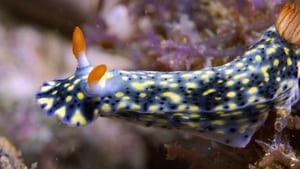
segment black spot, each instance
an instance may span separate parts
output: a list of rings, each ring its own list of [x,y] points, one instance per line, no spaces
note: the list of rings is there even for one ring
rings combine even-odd
[[[225,141],[226,144],[229,144],[230,142],[229,138],[228,140],[227,138]]]
[[[149,127],[153,125],[153,122],[151,121],[149,121],[144,124],[146,125],[144,126]]]
[[[253,123],[255,123],[259,120],[257,119],[252,119],[251,122]]]
[[[41,107],[43,110],[46,106],[46,104],[42,104]]]
[[[71,118],[69,114],[68,113],[65,117],[66,122],[67,121],[70,121],[70,117]]]
[[[215,128],[211,126],[208,126],[205,128],[209,131],[214,131],[215,129]]]
[[[79,121],[78,123],[77,121],[76,126],[79,127],[80,125]]]
[[[244,138],[246,139],[250,136],[247,134],[243,136],[245,137]]]
[[[142,107],[144,109],[142,110],[146,112],[148,107],[148,103],[146,102],[145,102]]]
[[[69,107],[70,109],[74,109],[74,104],[72,102]]]
[[[171,104],[170,109],[174,109],[173,110],[177,108],[177,105],[172,105]]]
[[[231,133],[235,133],[236,131],[236,129],[234,128],[230,128],[229,131]]]

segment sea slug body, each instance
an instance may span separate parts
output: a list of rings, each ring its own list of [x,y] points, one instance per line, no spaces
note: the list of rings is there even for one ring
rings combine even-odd
[[[293,104],[299,100],[299,84],[300,48],[299,44],[300,38],[290,34],[299,34],[298,22],[300,15],[296,4],[288,4],[281,10],[276,24],[264,32],[260,38],[243,55],[224,65],[217,67],[211,67],[194,71],[178,71],[170,72],[148,71],[107,70],[106,65],[91,66],[86,56],[84,37],[80,29],[76,27],[73,36],[73,52],[78,62],[77,69],[73,75],[65,79],[56,80],[45,82],[36,96],[37,102],[50,116],[57,115],[63,122],[72,126],[80,126],[88,124],[99,116],[120,118],[149,126],[154,126],[166,128],[172,128],[190,132],[209,139],[234,147],[245,147],[250,141],[252,136],[266,120],[269,110],[274,108],[278,111],[285,111],[289,113]]]

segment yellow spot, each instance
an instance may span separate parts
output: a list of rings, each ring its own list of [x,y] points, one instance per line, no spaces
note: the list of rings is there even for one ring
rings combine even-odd
[[[219,97],[215,97],[215,100],[219,101],[220,100],[223,98]]]
[[[74,89],[74,85],[72,85],[67,88],[68,91],[72,91]]]
[[[233,73],[233,69],[226,69],[225,72],[226,75],[229,75]]]
[[[47,110],[49,110],[53,105],[54,99],[52,98],[40,98],[39,100],[38,98],[38,103],[41,105],[45,105],[44,109]]]
[[[300,77],[300,61],[297,62],[297,67],[298,71],[297,74],[298,72],[297,77]]]
[[[42,87],[41,87],[40,91],[42,92],[46,92],[52,88],[52,86],[44,86]]]
[[[236,111],[231,113],[229,114],[234,116],[237,115],[241,115],[242,113],[242,111]]]
[[[164,92],[162,95],[162,96],[167,97],[173,102],[176,103],[180,103],[181,99],[180,95],[177,94],[173,92],[171,92],[167,91],[169,92]]]
[[[259,108],[264,108],[265,106],[265,104],[259,104],[255,106],[256,108],[261,109]]]
[[[141,117],[140,118],[141,121],[147,121],[145,122],[152,121],[153,120],[153,116],[149,115],[145,115]]]
[[[128,79],[128,76],[124,76],[123,75],[122,80],[127,81],[128,81],[129,77]]]
[[[223,105],[218,105],[215,107],[215,111],[223,110]]]
[[[196,84],[192,82],[187,82],[186,84],[187,88],[195,88],[196,86]]]
[[[253,103],[256,99],[256,97],[255,96],[251,96],[250,98],[249,96],[248,103]]]
[[[200,126],[201,125],[197,122],[187,122],[187,126],[191,127],[192,128],[199,128]]]
[[[81,112],[78,110],[77,109],[72,117],[71,122],[71,123],[75,125],[75,124],[80,123],[78,124],[83,125],[87,123],[86,118],[85,120],[84,116],[82,116]]]
[[[137,104],[132,104],[131,107],[132,110],[136,111],[140,110],[140,106]]]
[[[178,113],[174,113],[173,116],[174,117],[183,117],[185,115],[182,113],[176,112]]]
[[[214,71],[208,70],[205,72],[209,75],[215,74],[214,73]]]
[[[229,103],[228,106],[230,110],[232,110],[236,109],[237,105],[234,103]]]
[[[255,71],[256,69],[254,66],[250,65],[249,64],[248,69],[251,71]]]
[[[146,97],[146,93],[141,93],[140,92],[139,97],[143,98]]]
[[[162,73],[161,78],[172,78],[174,76],[170,74],[163,74]]]
[[[262,60],[260,55],[256,55],[255,58],[256,62],[257,60],[258,62]]]
[[[186,109],[187,105],[185,104],[180,105],[178,107],[178,111],[184,111]]]
[[[278,59],[274,59],[273,64],[273,65],[277,67],[279,64],[279,60]]]
[[[185,79],[193,78],[191,77],[194,75],[191,74],[182,74],[181,77]]]
[[[230,98],[232,98],[236,96],[236,93],[232,91],[230,92],[228,92],[226,96]]]
[[[246,73],[241,73],[243,74],[237,74],[233,76],[233,80],[234,78],[236,80],[241,78],[247,76]]]
[[[248,127],[248,124],[244,124],[240,126],[239,131],[240,133],[244,133]],[[246,118],[246,120],[247,120],[247,119]]]
[[[124,102],[120,102],[118,105],[117,109],[123,109],[128,105]]]
[[[194,105],[191,105],[189,108],[190,111],[194,112],[199,110],[198,106]]]
[[[94,113],[93,111],[94,116],[97,116],[99,112],[99,110],[98,109],[94,109]]]
[[[111,107],[108,103],[104,103],[101,108],[102,111],[106,113],[111,111]]]
[[[234,81],[232,80],[228,80],[226,83],[227,86],[231,86],[234,85]]]
[[[168,121],[166,119],[160,118],[155,121],[159,124],[166,124]]]
[[[287,82],[288,87],[290,88],[290,87],[294,86],[294,81],[291,80]],[[295,86],[296,86],[296,85],[295,84]]]
[[[263,44],[261,44],[256,47],[259,48],[262,49],[260,48],[265,48],[265,45]],[[254,48],[253,50],[255,50]]]
[[[257,88],[255,87],[250,87],[248,91],[249,94],[253,94],[257,92]]]
[[[279,82],[281,81],[281,78],[280,77],[276,77],[276,81]]]
[[[77,98],[80,100],[84,99],[84,94],[82,92],[78,92],[77,94]]]
[[[287,60],[287,64],[288,66],[292,65],[292,61],[290,57],[288,57]]]
[[[289,55],[289,50],[290,52],[289,48],[285,47],[284,48],[284,53],[287,55]]]
[[[222,117],[225,113],[226,112],[221,111],[217,111],[216,114]]]
[[[201,76],[201,80],[202,79],[205,81],[209,81],[209,76],[206,74],[205,74]]]
[[[236,67],[240,68],[244,66],[245,65],[241,62],[238,62],[236,65]]]
[[[242,80],[242,83],[245,84],[249,83],[249,79],[247,78],[246,78]]]
[[[264,80],[267,81],[269,80],[269,75],[267,71],[268,71],[268,66],[263,66],[262,65],[261,70],[264,76]]]
[[[222,81],[221,79],[217,81],[219,84],[224,82],[223,81],[223,79]]]
[[[219,130],[216,131],[217,134],[224,135],[226,133],[224,131],[219,129]]]
[[[200,114],[198,113],[191,113],[190,116],[192,118],[199,118],[200,116]]]
[[[156,105],[150,105],[149,107],[149,111],[152,112],[156,112],[158,110],[158,106]]]
[[[75,85],[79,83],[80,81],[80,79],[76,79],[73,84]]]
[[[226,122],[225,120],[215,120],[213,121],[212,122],[213,125],[223,126]]]
[[[147,86],[155,84],[155,82],[151,80],[147,80],[149,81],[145,81],[144,84]]]
[[[160,84],[161,85],[163,86],[168,85],[168,82],[166,81],[161,81]]]
[[[72,100],[72,96],[67,96],[65,100],[66,102],[70,102]]]
[[[276,48],[274,47],[270,48],[267,48],[266,52],[268,56],[269,56],[274,53],[276,52]]]
[[[114,95],[118,98],[119,98],[125,95],[124,94],[123,92],[118,92]]]
[[[215,89],[207,89],[207,90],[203,92],[203,96],[205,96],[215,92]]]
[[[56,114],[60,119],[61,117],[61,119],[65,117],[66,113],[66,108],[67,107],[63,106],[61,107],[54,112],[54,114]]]
[[[50,94],[55,95],[59,92],[56,90],[54,91]]]
[[[65,82],[64,87],[66,87],[70,86],[70,83],[66,83]]]
[[[133,81],[132,86],[135,90],[144,90],[145,89],[145,85],[142,83],[134,82]]]
[[[177,88],[178,86],[178,84],[176,83],[171,83],[170,86],[172,88]]]

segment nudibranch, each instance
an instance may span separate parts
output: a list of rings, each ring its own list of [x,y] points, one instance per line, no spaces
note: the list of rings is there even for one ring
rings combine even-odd
[[[259,39],[240,56],[228,63],[221,66],[192,71],[173,71],[169,72],[110,70],[103,64],[93,67],[87,59],[84,36],[80,28],[76,27],[73,34],[73,52],[78,64],[76,71],[73,75],[65,79],[61,79],[44,82],[36,96],[37,101],[41,108],[46,111],[49,116],[55,115],[65,123],[72,126],[80,126],[88,124],[100,116],[110,118],[112,117],[122,119],[147,126],[152,126],[182,130],[234,147],[246,147],[254,133],[260,128],[266,119],[269,111],[274,108],[278,114],[289,114],[293,104],[299,100],[300,33],[299,35],[300,12],[296,3],[288,3],[282,8],[275,25],[266,30]]]

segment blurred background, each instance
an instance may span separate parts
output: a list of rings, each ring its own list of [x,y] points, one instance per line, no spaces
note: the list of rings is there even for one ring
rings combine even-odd
[[[76,68],[76,62],[73,57],[70,43],[74,26],[80,26],[83,30],[87,40],[89,58],[93,64],[107,63],[109,69],[144,70],[159,70],[164,71],[200,69],[204,67],[222,65],[239,55],[259,37],[261,33],[273,23],[279,8],[284,4],[284,0],[175,0],[12,0],[0,0],[0,137],[0,168],[83,169],[152,169],[203,168],[228,169],[257,167],[257,163],[266,152],[253,141],[244,149],[235,149],[214,143],[194,137],[188,133],[152,128],[146,128],[120,121],[100,118],[92,124],[85,127],[73,128],[60,123],[56,118],[47,118],[45,113],[37,107],[34,98],[36,93],[43,81],[70,76]],[[265,127],[255,135],[258,139],[272,140],[274,116],[267,123],[270,127]]]

